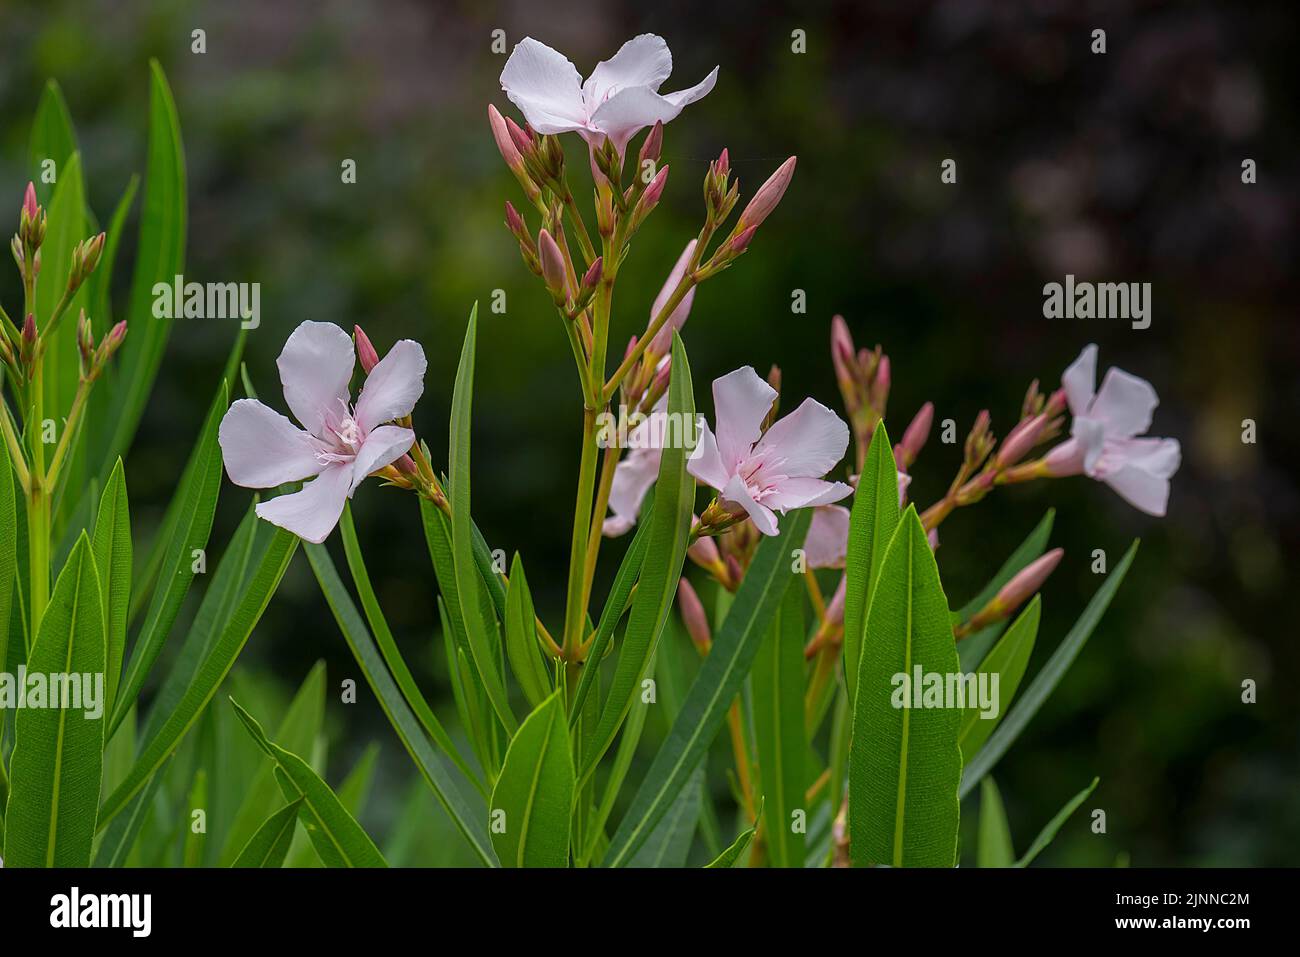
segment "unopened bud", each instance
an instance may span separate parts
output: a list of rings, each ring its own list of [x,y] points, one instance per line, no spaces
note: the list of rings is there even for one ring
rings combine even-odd
[[[534,140],[531,134],[520,127],[511,118],[503,118],[505,123],[508,136],[521,158],[531,152],[534,147]]]
[[[832,626],[838,626],[843,623],[847,580],[845,576],[841,576],[839,583],[825,612],[825,624]]]
[[[584,290],[594,289],[600,281],[602,275],[603,263],[603,257],[597,257],[584,275],[581,283]]]
[[[419,474],[416,464],[409,453],[405,453],[393,463],[398,471],[405,475],[415,476]]]
[[[727,250],[728,255],[732,257],[738,256],[746,250],[750,245],[757,230],[757,225],[753,225],[741,231],[734,236],[728,245]]]
[[[797,158],[792,156],[784,162],[760,188],[740,216],[737,228],[755,227],[762,224],[780,202],[792,178]]]
[[[564,303],[567,299],[566,286],[566,268],[563,255],[557,243],[546,229],[542,229],[539,234],[537,244],[542,276],[557,305]]]
[[[701,655],[706,655],[711,647],[711,635],[706,612],[696,592],[687,579],[683,577],[679,582],[677,594],[679,607],[685,627],[693,643]]]
[[[36,219],[38,208],[36,193],[33,182],[29,181],[25,191],[22,212],[30,222]]]
[[[1026,456],[1038,443],[1049,420],[1047,414],[1043,413],[1019,423],[1007,436],[999,449],[995,460],[998,468],[1006,468],[1014,465]]]
[[[966,440],[964,449],[965,461],[968,468],[972,470],[977,469],[988,455],[992,445],[993,438],[990,432],[991,416],[986,408],[979,413]]]
[[[932,427],[934,408],[932,402],[926,402],[916,414],[905,431],[901,442],[895,452],[899,466],[905,469],[910,467],[916,460],[926,443]]]
[[[632,215],[632,229],[637,228],[657,205],[663,195],[670,166],[664,165],[656,174],[641,196]]]
[[[354,339],[357,356],[365,374],[369,375],[380,360],[370,339],[359,325],[354,325]]]
[[[881,355],[876,366],[875,374],[872,380],[869,391],[869,404],[883,418],[892,382],[892,372],[890,360],[887,355]]]
[[[81,362],[81,372],[83,376],[87,375],[92,367],[95,346],[91,324],[83,308],[79,314],[76,335],[76,340]]]
[[[657,121],[643,141],[639,154],[639,166],[643,168],[646,162],[657,163],[661,155],[663,140],[663,121]]]
[[[698,565],[706,569],[714,570],[722,565],[722,559],[714,539],[709,536],[697,538],[687,550],[687,555]]]
[[[1043,412],[1049,419],[1053,418],[1063,413],[1067,407],[1068,402],[1065,390],[1061,388],[1052,393],[1048,399],[1044,407]]]
[[[1004,617],[1012,612],[1039,590],[1060,563],[1064,553],[1063,548],[1055,548],[1032,562],[1016,574],[998,593],[994,600]]]

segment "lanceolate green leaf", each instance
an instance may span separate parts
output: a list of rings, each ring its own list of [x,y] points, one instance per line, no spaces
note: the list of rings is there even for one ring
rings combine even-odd
[[[1025,855],[1015,862],[1015,868],[1026,868],[1051,842],[1064,824],[1091,794],[1100,782],[1095,776],[1091,783],[1084,789],[1073,797],[1052,819],[1035,838]]]
[[[655,504],[648,522],[648,545],[611,684],[589,750],[582,755],[583,767],[578,779],[584,784],[615,738],[646,673],[673,602],[689,541],[695,489],[694,479],[685,469],[690,452],[685,441],[676,441],[663,450],[655,490]],[[696,421],[691,374],[685,350],[678,335],[674,335],[672,354],[672,375],[668,392],[668,420],[693,426]],[[587,670],[593,670],[600,663],[596,659]]]
[[[299,541],[297,537],[281,529],[277,529],[270,545],[242,596],[237,608],[198,670],[182,698],[154,736],[146,742],[128,777],[105,801],[100,817],[101,829],[139,791],[178,745],[226,677],[279,584]]]
[[[1112,600],[1134,559],[1139,543],[1136,539],[1121,560],[1094,595],[1076,622],[1048,661],[1038,673],[984,746],[966,766],[962,777],[960,794],[963,799],[1006,752],[1049,696],[1080,652]]]
[[[17,534],[2,534],[0,538],[0,671],[7,668],[11,618],[17,573]],[[17,528],[16,495],[13,482],[14,478],[7,443],[0,441],[0,528],[13,529]],[[3,734],[7,711],[0,711],[0,738]],[[21,635],[16,635],[17,642],[22,642]],[[8,414],[4,409],[0,409],[0,415]]]
[[[442,764],[385,667],[381,656],[337,572],[328,552],[323,545],[306,544],[304,548],[323,594],[347,643],[394,729],[446,812],[485,864],[492,866],[496,861],[487,839],[485,826],[486,810],[481,797],[465,794]]]
[[[782,516],[778,535],[763,538],[729,612],[682,705],[667,738],[655,758],[612,840],[605,862],[612,866],[624,866],[629,862],[689,779],[723,724],[727,710],[740,690],[790,581],[793,550],[803,545],[812,512],[806,508]]]
[[[269,740],[256,720],[231,699],[238,716],[255,741],[276,762],[277,779],[291,801],[301,796],[300,814],[314,846],[324,863],[331,867],[386,867],[387,863],[371,839],[341,803],[335,794],[306,761]]]
[[[518,724],[510,708],[502,674],[493,655],[497,624],[486,615],[477,598],[482,585],[478,568],[474,558],[474,530],[470,515],[470,441],[473,379],[475,360],[477,309],[476,303],[471,313],[456,377],[451,411],[449,465],[453,563],[461,614],[473,660],[497,716],[509,734],[514,734]]]
[[[706,866],[706,868],[730,868],[735,867],[742,854],[749,848],[757,829],[757,823],[744,830],[730,846],[725,849],[716,859]]]
[[[557,690],[527,717],[510,743],[501,772],[492,795],[490,815],[492,841],[501,862],[506,867],[563,867],[568,865],[570,822],[575,792],[575,780],[571,749],[561,692]]]
[[[982,609],[1016,573],[1045,552],[1054,521],[1054,509],[1048,509],[1044,516],[1030,534],[1006,560],[995,575],[975,597],[951,616],[954,625],[969,619]],[[1003,619],[962,640],[957,646],[963,670],[971,672],[984,658],[996,639],[1006,627],[1007,622]]]
[[[131,329],[120,355],[116,391],[107,423],[110,427],[100,447],[101,474],[105,473],[117,457],[126,453],[153,386],[173,320],[153,316],[153,286],[159,282],[173,282],[183,271],[187,216],[186,171],[179,123],[174,101],[161,66],[155,60],[150,63],[151,70],[148,151],[138,245],[126,316]]]
[[[515,677],[532,707],[538,707],[551,692],[551,679],[542,661],[536,629],[535,611],[520,557],[516,552],[512,567],[507,597],[505,627],[507,656]]]
[[[95,680],[104,670],[105,643],[99,584],[89,540],[83,531],[58,579],[27,664],[29,676],[47,676],[46,700],[38,705],[29,687],[27,706],[17,712],[3,859],[6,867],[84,867],[90,864],[101,780],[104,742],[103,685]],[[76,680],[65,683],[48,676],[67,676]]]
[[[991,776],[982,780],[977,854],[977,866],[981,868],[1010,868],[1015,860],[1009,826],[1000,794]]]
[[[629,862],[627,866],[637,868],[680,868],[685,866],[696,830],[703,800],[704,771],[702,767],[695,770],[666,813],[656,826],[646,841]]]
[[[29,175],[36,188],[38,200],[47,207],[50,203],[57,183],[62,176],[65,163],[78,148],[74,126],[64,97],[58,82],[52,79],[46,83],[34,118],[29,145]],[[54,180],[50,181],[48,161],[53,161]]]
[[[854,497],[846,557],[843,649],[846,683],[851,707],[854,700],[861,653],[865,639],[872,593],[880,573],[886,549],[899,522],[898,483],[896,465],[888,437],[882,421],[876,427]]]
[[[105,706],[108,713],[112,713],[123,660],[132,574],[132,549],[127,492],[122,462],[119,458],[106,486],[96,515],[93,548],[101,591],[101,605],[106,621]]]
[[[1025,609],[976,670],[976,688],[982,680],[992,692],[993,686],[991,676],[997,675],[995,707],[988,716],[977,703],[966,708],[963,712],[959,741],[965,763],[972,759],[1007,712],[1025,672],[1033,649],[1039,623],[1041,604],[1040,597],[1035,595],[1029,606]],[[989,675],[990,679],[983,679],[980,675]]]
[[[804,719],[804,588],[802,580],[792,575],[774,621],[754,663],[751,681],[753,722],[764,805],[765,833],[770,864],[777,867],[802,867],[804,863],[804,832],[792,828],[792,813],[797,810],[808,812],[804,802],[806,737]]]
[[[914,506],[909,505],[888,548],[872,600],[858,678],[850,759],[849,800],[850,850],[855,866],[881,865],[950,867],[955,865],[959,815],[957,790],[962,770],[958,742],[961,712],[943,699],[945,679],[958,673],[958,660],[937,566]],[[934,680],[939,682],[938,702],[929,699]],[[918,688],[918,671],[925,677]]]
[[[260,825],[231,864],[232,868],[281,868],[291,844],[303,799],[298,798],[272,814]]]
[[[222,478],[222,462],[218,439],[219,425],[228,405],[224,381],[210,408],[195,451],[195,470],[185,476],[177,493],[181,504],[164,549],[160,576],[144,622],[136,638],[125,677],[121,683],[109,729],[111,734],[139,693],[166,640],[176,616],[195,575],[195,551],[207,548]]]
[[[292,700],[275,734],[275,739],[282,747],[295,753],[309,753],[323,725],[325,664],[319,661],[310,671]],[[264,821],[269,809],[280,806],[280,792],[273,775],[274,763],[268,756],[247,785],[244,797],[227,834],[220,860],[222,864],[232,863],[235,857],[240,854]]]

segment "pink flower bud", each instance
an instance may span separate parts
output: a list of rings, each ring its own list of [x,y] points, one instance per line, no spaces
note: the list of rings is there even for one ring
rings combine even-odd
[[[762,224],[781,200],[792,178],[796,163],[796,157],[790,157],[774,172],[753,197],[739,218],[740,227],[755,227]]]
[[[354,325],[354,338],[357,356],[365,374],[369,375],[380,360],[371,341],[359,325]]]
[[[711,634],[705,610],[697,594],[686,578],[682,578],[679,582],[677,593],[679,607],[685,627],[693,643],[702,654],[706,654],[711,646]]]
[[[34,345],[37,338],[37,329],[34,314],[28,313],[24,321],[22,329],[22,343],[26,346]]]
[[[1015,575],[998,593],[995,602],[1004,615],[1013,611],[1039,590],[1061,561],[1064,553],[1063,549],[1057,548],[1048,552],[1029,564]]]
[[[1048,416],[1044,413],[1023,421],[1013,428],[1003,442],[996,458],[997,465],[1001,468],[1007,468],[1019,462],[1034,448],[1049,420]]]
[[[507,166],[513,171],[523,170],[523,160],[518,148],[513,140],[506,120],[494,105],[488,105],[488,115],[492,133],[496,144]]]
[[[602,273],[603,263],[603,257],[597,257],[582,279],[582,285],[584,289],[593,289],[600,281]]]
[[[412,458],[409,454],[404,454],[393,463],[398,471],[404,474],[413,476],[418,474],[417,466]]]
[[[1067,408],[1067,397],[1064,389],[1060,388],[1051,394],[1044,408],[1043,412],[1049,419],[1061,414]]]
[[[744,252],[751,243],[757,230],[757,225],[751,225],[738,233],[731,241],[728,248],[728,254],[732,256],[738,255]]]
[[[933,420],[934,408],[932,402],[926,402],[916,414],[905,431],[900,445],[899,464],[906,468],[913,464],[927,442]]]
[[[871,406],[882,416],[884,412],[892,383],[892,372],[890,360],[887,355],[882,355],[878,361],[874,377],[870,387],[869,398]]]
[[[512,120],[504,117],[508,134],[518,153],[523,154],[531,151],[534,144],[532,136]]]
[[[25,192],[22,211],[27,217],[29,221],[34,220],[37,216],[38,210],[36,194],[33,182],[29,181]]]
[[[856,362],[855,349],[851,333],[844,318],[839,314],[832,317],[831,344],[832,359],[836,370],[837,378],[843,381],[853,381],[852,369]]]
[[[722,560],[714,538],[710,536],[706,536],[697,539],[688,549],[687,554],[697,565],[706,568],[713,568],[720,564]]]
[[[845,576],[841,576],[839,583],[825,612],[825,623],[833,626],[839,625],[843,622],[847,580]]]
[[[639,157],[639,165],[649,162],[656,164],[661,155],[663,140],[663,121],[657,121],[645,138],[641,147]]]
[[[665,165],[656,174],[652,181],[646,188],[640,203],[641,209],[641,215],[647,214],[659,201],[664,191],[669,170],[669,166]]]
[[[728,149],[724,146],[715,164],[715,172],[721,178],[725,178],[729,173],[729,154]]]
[[[557,243],[546,229],[541,229],[537,243],[544,281],[554,297],[560,300],[564,299],[566,282],[566,268],[563,255]]]

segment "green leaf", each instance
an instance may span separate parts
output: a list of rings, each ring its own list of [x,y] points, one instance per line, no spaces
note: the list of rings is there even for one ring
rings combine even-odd
[[[968,620],[986,606],[1015,574],[1044,553],[1053,527],[1055,510],[1049,508],[1038,524],[1003,564],[995,575],[975,597],[951,616],[954,626]],[[971,671],[986,657],[987,653],[1007,625],[1006,619],[994,623],[962,640],[957,646],[963,671]]]
[[[477,302],[471,313],[456,376],[451,410],[449,464],[453,563],[461,613],[472,658],[497,716],[508,733],[513,735],[518,725],[510,708],[503,678],[492,651],[496,635],[496,623],[487,617],[477,598],[482,585],[479,570],[474,558],[474,530],[470,515],[470,440],[477,315]]]
[[[387,863],[373,842],[328,786],[302,758],[282,748],[267,738],[259,723],[231,698],[231,704],[255,742],[275,761],[278,781],[290,802],[301,796],[300,815],[316,850],[325,864],[330,867],[386,867]]]
[[[201,867],[207,835],[206,828],[196,831],[191,825],[193,811],[202,809],[206,816],[208,801],[207,771],[201,767],[196,773],[188,798],[184,820],[186,826],[182,857],[182,866],[186,868]]]
[[[622,618],[633,588],[636,584],[650,540],[649,529],[652,506],[646,506],[631,543],[624,555],[607,598],[570,707],[570,725],[576,724],[588,695],[599,679],[599,668],[618,623]]]
[[[854,497],[846,556],[843,648],[845,672],[850,706],[854,703],[862,650],[866,638],[872,594],[881,570],[887,547],[892,539],[900,517],[897,470],[889,439],[882,420],[876,427]]]
[[[1100,779],[1095,777],[1091,783],[1071,799],[1052,819],[1035,838],[1025,855],[1015,862],[1015,868],[1026,868],[1051,842],[1064,824],[1097,787]]]
[[[614,759],[610,767],[600,802],[589,822],[584,851],[579,862],[580,866],[586,866],[596,859],[597,846],[605,836],[605,826],[628,773],[644,728],[651,705],[636,700],[632,707],[622,729]],[[656,661],[662,649],[656,653]]]
[[[95,522],[93,549],[101,591],[101,604],[106,620],[105,708],[111,714],[122,670],[131,584],[132,564],[132,546],[130,529],[128,499],[122,462],[118,459],[101,498]]]
[[[422,694],[398,648],[375,594],[361,553],[349,505],[345,503],[339,526],[344,544],[346,558],[367,619],[383,656],[411,708],[427,732],[467,778],[486,794],[485,789],[463,758]]]
[[[1064,676],[1097,625],[1123,580],[1137,552],[1139,540],[1134,541],[1121,560],[1094,595],[1080,616],[1047,662],[1039,672],[984,746],[966,766],[962,777],[960,795],[963,799],[995,765],[1011,746]]]
[[[534,607],[520,556],[516,553],[513,561],[507,595],[505,625],[507,657],[513,672],[531,706],[538,707],[551,693],[551,678],[542,661],[538,640]]]
[[[662,453],[656,485],[654,510],[645,524],[649,525],[647,549],[609,690],[589,750],[583,753],[579,783],[584,785],[612,743],[644,679],[673,602],[689,542],[696,480],[686,470],[689,451],[681,441],[669,443]],[[693,425],[696,421],[691,373],[684,347],[675,333],[672,350],[672,374],[668,391],[668,420]],[[597,659],[586,670],[593,671],[600,664]]]
[[[304,798],[299,798],[271,814],[257,829],[231,864],[232,868],[281,868],[291,844],[299,814],[304,802]]]
[[[344,637],[388,719],[445,811],[484,863],[491,866],[497,863],[484,833],[485,808],[480,797],[465,795],[439,759],[388,672],[361,617],[341,580],[325,546],[307,543],[304,549],[322,592]]]
[[[97,689],[84,687],[104,670],[105,644],[99,585],[88,538],[83,532],[59,576],[27,664],[29,675],[78,675],[81,683],[73,687],[47,688],[48,695],[59,695],[64,707],[36,706],[29,689],[28,706],[17,712],[3,859],[6,867],[84,867],[90,864],[102,772],[104,740],[102,682]],[[80,691],[99,693],[98,716],[90,717],[90,703]],[[54,705],[52,696],[44,704]]]
[[[29,147],[29,175],[35,186],[39,202],[49,207],[55,184],[63,178],[65,162],[79,149],[72,118],[58,82],[50,78],[43,90],[33,122]],[[54,160],[55,183],[47,183],[45,160]]]
[[[70,411],[78,384],[80,359],[77,343],[78,312],[85,303],[84,287],[67,303],[57,328],[51,334],[46,327],[67,289],[71,259],[75,246],[89,236],[85,216],[86,200],[79,153],[73,152],[59,167],[57,181],[48,210],[46,235],[41,250],[42,269],[35,296],[35,314],[46,350],[42,369],[44,415],[61,424]],[[39,429],[34,438],[40,440]]]
[[[14,534],[0,535],[0,671],[7,669],[12,610],[17,578],[18,535]],[[0,529],[17,529],[16,498],[11,460],[7,443],[0,440]],[[7,710],[0,709],[0,738],[2,738]],[[7,415],[6,410],[0,408],[0,415]]]
[[[761,788],[765,806],[767,849],[772,867],[804,867],[805,845],[803,832],[795,833],[791,825],[793,811],[805,810],[805,753],[807,749],[804,718],[804,587],[800,577],[791,577],[774,621],[754,663],[752,675],[752,714]]]
[[[156,60],[151,60],[149,126],[147,161],[138,245],[126,316],[131,331],[120,353],[117,385],[98,457],[104,474],[113,462],[128,450],[156,378],[173,320],[153,316],[153,286],[159,282],[171,282],[183,272],[187,217],[186,172],[178,115],[164,72]]]
[[[318,661],[310,671],[290,703],[275,734],[275,739],[283,747],[295,753],[309,753],[322,727],[325,703],[325,663]],[[219,862],[235,866],[233,862],[264,823],[268,810],[279,806],[280,792],[273,774],[274,762],[266,757],[247,787],[227,835]]]
[[[981,674],[997,675],[996,708],[989,717],[984,717],[978,704],[963,711],[959,741],[962,751],[964,764],[970,761],[993,732],[1001,718],[1005,716],[1026,670],[1035,642],[1040,618],[1041,596],[1035,595],[1031,602],[980,665],[975,673],[978,688]]]
[[[97,341],[113,326],[111,297],[112,275],[125,225],[139,187],[140,179],[138,175],[132,175],[116,205],[107,229],[105,243],[98,265],[87,281],[87,294],[88,310]],[[112,384],[110,391],[116,391],[117,377],[116,365],[111,364],[100,374]],[[96,396],[92,390],[91,399],[92,410],[96,404]]]
[[[614,837],[606,861],[611,866],[624,866],[642,845],[703,758],[725,720],[726,711],[740,691],[788,585],[793,551],[802,545],[812,516],[810,508],[786,513],[776,536],[765,537],[759,546],[727,616],[684,701],[668,735],[650,767]],[[674,379],[680,368],[674,359]]]
[[[283,529],[276,529],[271,543],[241,597],[239,604],[175,708],[168,715],[154,736],[147,741],[127,778],[105,801],[100,814],[100,828],[104,827],[148,781],[181,741],[226,677],[279,584],[300,539]]]
[[[685,866],[697,826],[703,798],[704,772],[702,766],[693,772],[689,780],[645,842],[626,866],[634,868],[680,868]]]
[[[566,867],[569,855],[570,818],[575,794],[575,778],[570,744],[561,693],[557,690],[526,718],[510,743],[500,775],[492,794],[490,819],[493,845],[502,864],[508,867]]]
[[[981,868],[1005,868],[1013,866],[1014,853],[1009,826],[1000,794],[991,776],[982,780],[977,856],[977,866]]]
[[[354,817],[359,817],[371,789],[380,749],[378,743],[372,742],[366,748],[338,789],[339,800]]]
[[[184,476],[176,494],[179,504],[176,521],[168,531],[159,580],[143,624],[135,640],[125,678],[121,684],[108,730],[111,735],[128,709],[136,700],[165,642],[194,577],[194,550],[207,548],[221,483],[222,461],[218,438],[219,425],[228,405],[226,386],[223,381],[214,398],[193,454],[194,469]]]
[[[940,700],[938,706],[912,707],[917,668],[927,677],[937,675],[941,681],[960,670],[946,602],[935,561],[914,505],[909,505],[887,549],[868,615],[867,635],[859,670],[850,755],[849,788],[850,848],[854,866],[954,866],[956,859],[959,813],[957,790],[961,773],[961,756],[957,741],[961,714]],[[906,684],[895,679],[899,674],[907,677]]]
[[[723,851],[716,859],[706,866],[706,868],[732,868],[736,866],[741,856],[748,848],[752,842],[757,830],[757,823],[744,830],[730,846]]]

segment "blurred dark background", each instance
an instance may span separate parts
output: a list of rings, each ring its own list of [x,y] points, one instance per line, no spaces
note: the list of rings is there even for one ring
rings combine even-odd
[[[616,304],[616,340],[640,331],[663,277],[702,217],[700,180],[724,145],[747,195],[790,153],[800,156],[793,187],[744,259],[701,289],[685,334],[701,404],[712,379],[742,364],[781,366],[789,403],[809,394],[839,408],[827,345],[830,315],[845,314],[860,345],[882,344],[893,360],[889,424],[896,436],[924,400],[963,429],[986,406],[1000,435],[1015,421],[1029,379],[1051,386],[1086,342],[1101,344],[1101,361],[1149,378],[1163,398],[1151,434],[1179,437],[1184,455],[1165,520],[1140,515],[1104,486],[1081,478],[1004,490],[944,523],[938,559],[954,605],[972,595],[1051,504],[1066,561],[1046,587],[1036,669],[1101,582],[1088,568],[1095,547],[1116,560],[1134,536],[1144,540],[1126,585],[1064,684],[996,771],[1019,849],[1095,773],[1102,783],[1086,807],[1107,810],[1107,834],[1092,835],[1082,811],[1041,860],[1052,864],[1294,864],[1300,861],[1299,665],[1293,608],[1300,503],[1297,493],[1296,165],[1294,14],[1287,4],[1008,2],[763,4],[300,2],[0,3],[0,193],[20,205],[31,116],[46,79],[59,80],[77,124],[92,207],[105,221],[132,171],[143,171],[149,56],[160,58],[178,102],[189,172],[188,280],[261,282],[262,321],[245,353],[262,398],[281,406],[273,363],[288,332],[305,318],[363,325],[382,352],[398,337],[421,340],[431,362],[416,422],[443,465],[452,374],[470,304],[482,303],[474,444],[477,520],[492,544],[524,554],[543,618],[560,614],[580,416],[570,354],[544,292],[526,271],[502,222],[502,202],[519,196],[490,139],[485,106],[507,107],[490,32],[502,29],[510,46],[529,34],[566,53],[584,74],[631,36],[649,30],[667,38],[676,67],[664,90],[686,88],[719,64],[717,89],[666,128],[667,195],[624,266]],[[328,661],[333,782],[371,739],[383,743],[380,786],[364,820],[383,831],[408,801],[439,814],[367,692],[352,710],[337,704],[338,681],[359,675],[303,560],[295,563],[237,667],[295,688],[317,657]],[[180,320],[128,466],[137,540],[157,522],[199,425],[234,332],[231,323]],[[394,629],[426,686],[444,702],[432,580],[413,500],[370,485],[354,501],[372,573]],[[1044,320],[1041,287],[1069,273],[1084,279],[1153,283],[1153,325],[1140,332],[1117,320]],[[927,505],[945,490],[960,453],[935,438],[917,465],[912,497]],[[224,543],[249,498],[227,485],[213,540]],[[115,282],[124,294],[134,246],[131,232]],[[506,315],[485,311],[494,288],[506,291]],[[957,160],[957,184],[939,183],[944,158]],[[1241,703],[1245,678],[1259,683],[1258,704]],[[1257,421],[1258,444],[1242,444],[1244,418]],[[356,160],[357,185],[340,182],[343,160]],[[190,53],[193,29],[206,30],[207,53]],[[1106,30],[1107,53],[1090,53],[1093,29]],[[12,303],[18,280],[4,270],[0,292]],[[791,314],[792,291],[806,291],[807,314]],[[1240,182],[1245,158],[1259,166],[1255,185]],[[806,53],[791,52],[793,30],[806,32]]]

